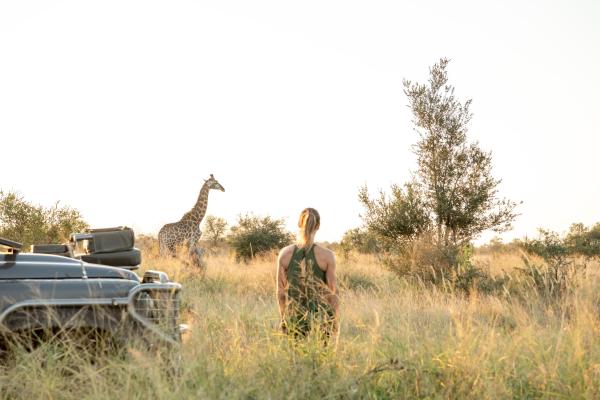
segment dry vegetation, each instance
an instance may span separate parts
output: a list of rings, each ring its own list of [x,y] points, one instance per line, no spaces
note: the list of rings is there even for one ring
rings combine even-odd
[[[337,346],[326,348],[310,341],[293,344],[277,332],[277,310],[274,298],[274,257],[269,257],[246,264],[234,264],[232,256],[225,254],[209,256],[205,274],[182,261],[160,259],[152,240],[139,241],[144,247],[144,268],[161,269],[185,285],[184,317],[193,329],[185,335],[177,363],[162,354],[146,353],[133,347],[123,356],[106,356],[91,362],[73,348],[49,343],[30,353],[18,352],[15,360],[4,367],[0,376],[0,393],[3,398],[107,398],[139,399],[154,398],[244,398],[298,399],[319,398],[600,398],[600,328],[597,265],[593,265],[575,293],[564,298],[560,304],[549,304],[535,297],[517,299],[507,295],[487,296],[475,293],[468,297],[406,282],[382,268],[373,257],[361,255],[339,260],[339,274],[342,308],[341,334]],[[517,254],[488,255],[482,255],[492,271],[508,270],[520,261]]]

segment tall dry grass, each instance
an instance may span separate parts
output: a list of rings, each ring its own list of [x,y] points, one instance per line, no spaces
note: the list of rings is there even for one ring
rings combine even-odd
[[[371,257],[358,255],[339,262],[338,273],[341,301],[341,333],[336,346],[325,347],[312,340],[293,343],[277,332],[278,314],[274,294],[274,257],[258,259],[249,264],[235,264],[228,254],[208,256],[206,270],[202,271],[180,260],[159,258],[153,243],[144,248],[144,268],[162,269],[184,285],[184,318],[192,329],[185,336],[177,357],[132,348],[124,355],[103,357],[92,363],[72,348],[49,343],[32,352],[18,352],[15,361],[3,367],[0,376],[0,392],[3,398],[131,399],[228,398],[252,399],[405,398],[600,398],[600,355],[599,282],[593,273],[561,306],[550,305],[535,298],[514,299],[509,296],[483,296],[476,293],[468,297],[410,284],[385,270]],[[498,270],[506,269],[510,263],[502,258]]]

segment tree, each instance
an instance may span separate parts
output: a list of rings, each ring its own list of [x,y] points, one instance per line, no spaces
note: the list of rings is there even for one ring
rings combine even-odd
[[[417,158],[417,168],[412,180],[403,189],[398,186],[392,186],[392,199],[388,201],[382,193],[379,200],[372,200],[368,197],[366,187],[361,190],[359,197],[366,210],[363,219],[366,225],[375,229],[379,226],[380,234],[402,246],[413,241],[425,232],[429,234],[449,266],[455,266],[460,247],[468,244],[482,232],[488,230],[500,232],[510,229],[512,221],[516,218],[515,208],[517,204],[511,200],[497,198],[497,188],[501,181],[492,176],[492,155],[480,148],[477,142],[469,143],[467,139],[468,126],[472,116],[470,111],[471,99],[462,103],[454,96],[454,87],[448,84],[447,68],[448,60],[443,58],[430,69],[430,78],[426,84],[415,83],[404,79],[404,92],[408,98],[413,117],[414,128],[420,137],[412,149]]]
[[[278,249],[291,243],[293,239],[293,235],[286,231],[284,227],[284,221],[281,219],[274,219],[268,216],[264,217],[260,217],[252,215],[247,215],[243,216],[239,216],[237,225],[233,226],[228,237],[229,242],[234,250],[236,255],[236,261],[242,261],[246,262],[252,259],[257,255],[266,253],[272,250]]]
[[[85,230],[88,226],[78,211],[67,206],[59,206],[58,202],[53,206],[48,208],[27,202],[21,195],[13,192],[4,192],[0,190],[0,236],[23,243],[25,245],[48,243],[60,243],[68,241],[71,234]]]
[[[205,218],[203,233],[213,247],[215,246],[223,239],[228,225],[226,220],[220,217],[210,215]]]

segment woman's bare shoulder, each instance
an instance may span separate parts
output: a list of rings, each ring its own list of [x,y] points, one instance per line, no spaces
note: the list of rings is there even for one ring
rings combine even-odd
[[[293,254],[295,247],[295,245],[288,245],[280,250],[278,257],[279,260],[284,263],[289,263]]]
[[[335,253],[331,250],[326,248],[321,245],[316,245],[315,248],[315,252],[318,257],[321,258],[327,259],[329,261],[335,260]]]

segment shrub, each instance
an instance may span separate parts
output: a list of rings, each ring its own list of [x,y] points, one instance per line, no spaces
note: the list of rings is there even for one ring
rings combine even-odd
[[[522,241],[519,239],[514,239],[508,243],[504,243],[500,237],[493,237],[489,242],[478,247],[478,253],[483,254],[498,255],[512,253],[519,251],[522,247]]]
[[[66,206],[59,206],[58,201],[54,206],[47,208],[40,205],[34,205],[28,202],[18,193],[0,191],[0,236],[23,243],[25,245],[49,243],[61,243],[67,241],[72,233],[86,229],[88,225],[77,210]]]
[[[378,241],[375,234],[365,229],[355,228],[345,232],[339,245],[342,254],[346,259],[352,250],[362,254],[371,254],[376,253],[379,249]]]
[[[533,291],[542,298],[553,299],[563,296],[572,291],[577,283],[578,277],[585,273],[587,266],[584,262],[577,260],[576,256],[584,255],[585,261],[585,254],[581,254],[581,249],[573,241],[572,232],[563,239],[555,232],[540,229],[538,239],[523,242],[522,248],[530,255],[534,255],[542,258],[545,263],[534,263],[527,256],[523,256],[524,268],[517,268],[527,288]]]
[[[581,223],[571,224],[570,229],[564,240],[565,245],[569,248],[571,253],[588,257],[600,257],[600,223],[596,223],[593,227],[588,228]]]
[[[419,281],[437,284],[441,283],[445,280],[449,279],[449,270],[440,267],[442,261],[439,253],[429,234],[424,234],[419,237],[412,240],[404,246],[390,247],[385,253],[382,258],[383,265],[397,275],[401,277],[413,278]]]
[[[468,295],[475,291],[486,294],[492,294],[500,292],[503,288],[507,277],[492,277],[487,270],[473,263],[473,245],[463,245],[456,256],[457,261],[455,267],[451,269],[445,267],[445,256],[440,252],[432,238],[427,235],[423,235],[417,240],[411,241],[410,246],[404,247],[400,252],[388,252],[383,260],[384,265],[397,275],[427,285],[439,285],[449,291]]]
[[[399,249],[404,248],[430,229],[430,216],[418,185],[414,183],[409,183],[403,186],[392,185],[390,197],[381,190],[378,198],[370,199],[366,185],[359,190],[359,199],[365,210],[361,216],[367,230],[377,236],[388,247]]]
[[[252,259],[259,254],[264,254],[272,250],[278,249],[291,243],[293,239],[293,235],[285,230],[283,219],[274,219],[268,216],[264,217],[260,217],[252,215],[246,215],[244,216],[239,216],[237,225],[231,228],[228,240],[235,253],[236,261],[242,261],[246,262]]]
[[[451,288],[462,292],[468,295],[475,291],[486,294],[494,294],[502,291],[507,280],[507,276],[496,277],[492,277],[488,271],[479,266],[475,265],[472,261],[474,248],[470,244],[462,247],[461,251],[458,256],[457,268],[452,275],[450,280]]]

